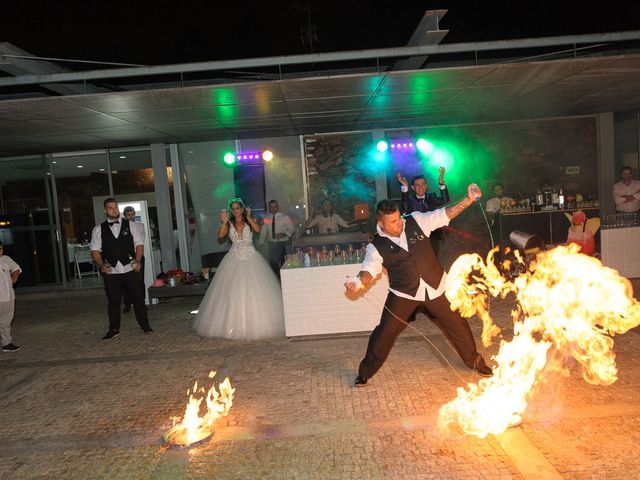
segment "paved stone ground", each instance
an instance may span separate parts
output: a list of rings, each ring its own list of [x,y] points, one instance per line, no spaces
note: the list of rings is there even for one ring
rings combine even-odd
[[[423,316],[413,323],[434,345],[409,328],[399,339],[387,363],[366,388],[355,389],[351,384],[368,339],[366,334],[245,343],[201,338],[192,333],[190,309],[196,308],[199,298],[177,298],[150,308],[153,336],[140,333],[132,313],[124,316],[121,336],[107,343],[100,339],[106,330],[106,301],[101,290],[18,295],[14,340],[24,348],[18,354],[0,354],[0,479],[425,479],[528,479],[532,478],[605,479],[640,478],[640,367],[640,337],[635,331],[615,338],[620,380],[608,387],[587,385],[575,372],[570,378],[551,378],[533,399],[522,425],[486,439],[438,431],[435,424],[439,407],[451,399],[462,382],[433,347],[439,348],[459,375],[470,382],[478,380],[459,360],[438,330]],[[218,423],[214,436],[190,448],[167,447],[160,437],[171,425],[170,417],[182,415],[187,398],[186,392],[196,379],[206,381],[209,370],[217,370],[219,380],[229,375],[236,390],[232,412]],[[493,314],[503,326],[509,324],[509,302],[494,302]]]

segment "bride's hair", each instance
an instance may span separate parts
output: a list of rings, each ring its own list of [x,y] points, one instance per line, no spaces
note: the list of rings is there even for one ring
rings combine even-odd
[[[232,223],[233,218],[234,218],[232,213],[231,210],[232,205],[235,203],[239,204],[242,209],[242,218],[244,222],[248,224],[246,210],[245,206],[241,198],[233,198],[228,201],[229,216],[229,223]]]

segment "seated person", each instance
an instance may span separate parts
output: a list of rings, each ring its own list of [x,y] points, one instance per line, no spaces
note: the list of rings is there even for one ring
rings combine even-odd
[[[355,220],[348,222],[343,219],[337,214],[333,213],[331,200],[326,199],[322,202],[321,213],[313,215],[313,210],[309,208],[309,217],[306,222],[306,228],[317,226],[319,235],[329,235],[339,233],[339,227],[346,228],[361,222],[360,220]]]
[[[511,203],[513,199],[509,197],[504,195],[504,186],[500,183],[496,183],[493,188],[494,194],[495,196],[487,200],[485,209],[487,213],[492,218],[502,209],[508,208]]]

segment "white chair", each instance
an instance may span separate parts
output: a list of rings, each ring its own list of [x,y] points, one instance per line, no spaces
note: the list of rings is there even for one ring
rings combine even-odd
[[[93,275],[99,275],[99,272],[91,255],[90,247],[87,244],[86,246],[82,245],[83,246],[75,246],[74,253],[75,273],[78,278],[82,278],[82,276]],[[91,271],[82,272],[80,268],[80,263],[89,263],[93,266]]]

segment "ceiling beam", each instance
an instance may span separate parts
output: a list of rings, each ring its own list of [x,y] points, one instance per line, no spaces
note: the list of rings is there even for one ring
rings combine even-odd
[[[69,70],[61,67],[53,63],[39,59],[28,52],[8,42],[0,42],[0,70],[16,77],[22,77],[28,75],[35,75],[40,76],[44,75],[73,73]],[[74,95],[90,93],[98,93],[97,89],[91,85],[64,85],[48,83],[45,88],[50,91],[60,95]]]
[[[407,46],[426,45],[439,45],[444,38],[450,30],[439,30],[439,21],[447,14],[446,8],[441,10],[430,10],[426,11],[407,44]],[[427,54],[422,56],[417,56],[399,60],[391,69],[395,71],[400,70],[414,70],[422,68],[428,58]]]
[[[633,31],[547,37],[483,42],[473,42],[439,45],[424,45],[335,52],[282,56],[275,56],[244,59],[188,63],[167,65],[106,69],[78,72],[37,75],[29,74],[16,77],[0,78],[0,87],[24,85],[60,83],[156,75],[249,68],[329,62],[384,58],[406,57],[452,53],[535,48],[554,46],[579,45],[595,43],[605,43],[640,40],[640,30]]]

